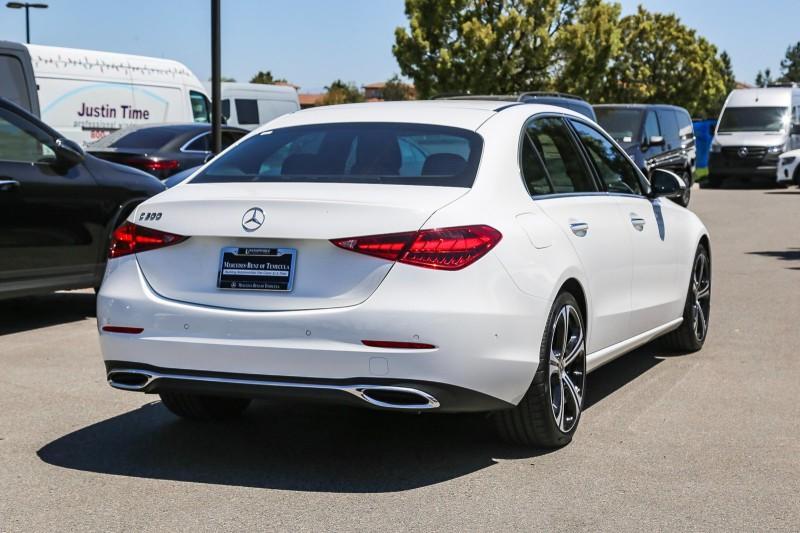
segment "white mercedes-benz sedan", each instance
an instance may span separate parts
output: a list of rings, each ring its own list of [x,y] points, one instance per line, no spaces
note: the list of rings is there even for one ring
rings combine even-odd
[[[114,232],[105,276],[98,298],[98,326],[109,385],[119,389],[159,394],[166,408],[190,419],[223,418],[241,413],[253,398],[271,397],[283,401],[315,400],[413,412],[491,412],[501,435],[516,443],[551,448],[569,443],[578,425],[587,388],[587,372],[657,337],[667,334],[675,349],[695,352],[705,341],[710,310],[711,260],[707,230],[693,213],[664,198],[682,195],[683,180],[666,171],[655,172],[650,184],[609,135],[582,115],[547,105],[474,101],[423,101],[321,107],[279,117],[236,143],[183,183],[140,204],[126,222]]]

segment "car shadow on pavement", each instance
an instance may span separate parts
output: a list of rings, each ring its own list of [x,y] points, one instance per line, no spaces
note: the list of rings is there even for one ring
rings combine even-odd
[[[749,252],[750,255],[756,255],[775,258],[781,261],[800,261],[800,248],[793,247],[786,250],[770,251],[757,251]],[[786,267],[791,270],[800,270],[800,266]]]
[[[0,301],[0,335],[4,335],[92,318],[96,316],[96,297],[94,292],[83,291],[79,292],[70,292],[66,291],[46,295],[20,298]]]
[[[287,490],[354,493],[402,491],[443,482],[492,466],[502,459],[526,459],[550,453],[502,444],[494,433],[491,420],[484,415],[413,415],[317,405],[281,405],[264,401],[254,403],[241,419],[224,423],[194,423],[177,419],[157,402],[83,428],[55,440],[38,450],[38,456],[46,463],[65,468],[124,476]],[[646,346],[611,363],[591,374],[585,406],[590,408],[615,391],[661,362],[663,353],[655,346]]]

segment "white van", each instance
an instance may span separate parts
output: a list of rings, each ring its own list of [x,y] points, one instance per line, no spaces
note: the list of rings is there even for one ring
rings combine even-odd
[[[709,182],[711,186],[719,186],[726,177],[760,177],[774,179],[780,154],[800,147],[800,88],[792,84],[785,86],[771,86],[767,88],[739,89],[732,91],[726,100],[715,131],[709,159]]]
[[[298,94],[293,86],[226,82],[221,84],[222,106],[222,114],[225,118],[228,125],[251,130],[281,115],[294,112],[300,109]],[[206,87],[210,94],[210,85],[206,83]]]
[[[123,127],[131,125],[190,122],[209,122],[210,103],[203,86],[194,74],[183,64],[171,60],[105,52],[35,45],[27,45],[30,54],[38,90],[42,120],[69,138],[85,145]]]

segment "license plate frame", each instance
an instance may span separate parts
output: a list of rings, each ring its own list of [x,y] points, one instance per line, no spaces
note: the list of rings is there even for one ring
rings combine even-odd
[[[230,246],[221,249],[220,254],[217,282],[217,289],[222,290],[271,292],[292,292],[296,270],[297,250],[293,248],[271,247],[250,247]],[[289,266],[287,275],[280,273],[285,271],[283,266]],[[269,258],[276,261],[270,263]],[[228,263],[226,267],[226,253]]]

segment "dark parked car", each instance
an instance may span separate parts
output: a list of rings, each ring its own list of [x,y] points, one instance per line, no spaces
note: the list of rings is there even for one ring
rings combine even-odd
[[[596,121],[595,113],[591,105],[583,99],[576,96],[564,93],[554,92],[526,92],[514,95],[454,95],[450,96],[446,95],[435,98],[438,99],[469,100],[488,100],[545,104],[565,108],[579,113],[589,118],[594,121]]]
[[[98,287],[102,279],[110,237],[114,229],[125,220],[138,203],[163,190],[165,186],[156,179],[141,171],[101,160],[87,154],[74,142],[66,139],[30,113],[6,99],[0,97],[0,299],[56,290]]]
[[[97,157],[141,169],[161,179],[165,179],[177,172],[203,164],[211,154],[211,128],[210,124],[189,123],[181,124],[134,126],[117,131],[89,145],[87,151]],[[226,148],[250,132],[236,127],[222,126],[222,148]]]
[[[594,106],[598,122],[626,151],[648,178],[654,169],[659,168],[670,170],[683,178],[687,185],[684,195],[674,201],[685,206],[689,204],[696,160],[696,144],[692,122],[689,114],[684,108],[667,105],[633,104],[609,104]]]

